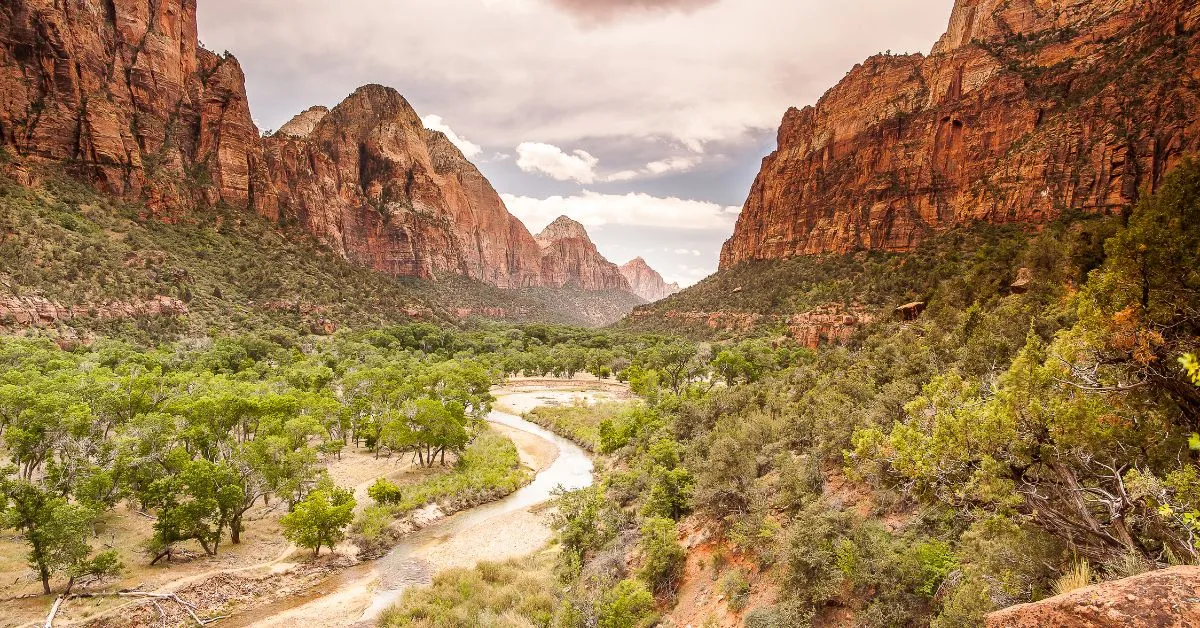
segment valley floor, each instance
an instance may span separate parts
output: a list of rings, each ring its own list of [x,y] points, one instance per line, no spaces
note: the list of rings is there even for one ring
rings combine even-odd
[[[182,597],[225,596],[238,607],[252,609],[221,622],[227,626],[280,626],[302,623],[311,627],[355,624],[367,609],[376,614],[397,598],[408,584],[424,583],[444,568],[472,566],[481,560],[499,560],[532,554],[549,543],[551,533],[544,519],[545,501],[551,488],[542,476],[540,492],[532,498],[519,495],[448,518],[434,505],[416,514],[416,527],[429,526],[401,543],[420,556],[355,564],[358,548],[347,542],[315,561],[283,539],[278,520],[286,511],[285,504],[258,505],[250,513],[241,545],[223,544],[217,557],[205,557],[198,547],[180,559],[150,568],[140,545],[151,536],[152,518],[127,506],[108,513],[99,537],[103,547],[119,549],[129,571],[111,589],[180,593]],[[516,379],[496,393],[498,411],[519,414],[541,405],[588,404],[629,398],[627,387],[611,381]],[[9,612],[0,618],[0,626],[42,626],[54,599],[39,595],[37,580],[24,561],[25,546],[19,537],[0,539],[0,596]],[[419,468],[406,457],[377,458],[368,450],[350,450],[326,466],[337,485],[354,487],[360,510],[368,504],[367,489],[378,477],[386,477],[404,486],[439,471]],[[490,428],[515,443],[523,465],[540,474],[563,462],[565,447],[576,465],[584,461],[590,479],[590,463],[584,453],[566,441],[513,417],[499,418],[494,413]],[[136,625],[135,615],[118,613],[117,609],[147,607],[145,599],[104,598],[73,599],[59,610],[55,624]],[[515,499],[514,507],[500,509],[494,517],[476,516]],[[233,583],[237,596],[226,591]]]

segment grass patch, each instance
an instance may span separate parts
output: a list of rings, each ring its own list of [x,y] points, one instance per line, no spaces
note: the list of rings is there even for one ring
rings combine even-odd
[[[620,403],[608,403],[589,405],[580,403],[567,406],[544,406],[536,408],[525,415],[525,419],[574,442],[589,452],[595,452],[599,444],[599,426],[603,421],[615,419],[630,404]]]
[[[490,430],[485,430],[479,434],[449,473],[433,476],[413,485],[402,487],[403,497],[391,510],[398,516],[436,502],[455,510],[472,507],[512,493],[531,480],[533,473],[522,466],[516,446],[511,440]]]
[[[501,627],[544,627],[552,624],[559,600],[555,592],[559,589],[553,574],[556,553],[548,551],[530,557],[499,563],[483,562],[474,569],[454,569],[436,576],[431,587],[409,589],[399,604],[385,611],[380,617],[379,625],[388,627],[457,628],[465,626],[482,628]]]

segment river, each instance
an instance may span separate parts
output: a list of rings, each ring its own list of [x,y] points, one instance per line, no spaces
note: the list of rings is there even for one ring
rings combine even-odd
[[[539,550],[549,542],[551,533],[542,510],[556,487],[575,489],[587,487],[593,482],[593,463],[587,453],[570,441],[512,414],[494,410],[487,418],[498,430],[521,437],[514,439],[525,460],[530,458],[527,444],[531,438],[554,447],[558,452],[552,463],[538,473],[533,482],[506,498],[443,519],[404,539],[387,555],[336,574],[304,595],[257,607],[220,622],[224,626],[247,626],[266,627],[303,625],[307,628],[372,625],[380,613],[399,599],[407,587],[430,584],[435,573],[451,568],[472,567],[482,561],[498,561],[527,555]],[[542,394],[577,398],[595,393],[536,391]],[[505,394],[502,390],[496,395],[502,402]],[[528,390],[516,394],[529,395]]]

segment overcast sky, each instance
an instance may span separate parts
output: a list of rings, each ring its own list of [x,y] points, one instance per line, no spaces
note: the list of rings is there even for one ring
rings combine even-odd
[[[261,129],[274,129],[313,104],[334,106],[361,84],[379,83],[398,88],[432,127],[447,132],[501,192],[509,209],[535,233],[562,213],[584,223],[606,257],[619,264],[642,255],[668,279],[690,285],[716,270],[721,243],[728,237],[763,157],[774,149],[777,127],[787,107],[812,104],[856,63],[877,52],[927,52],[945,29],[954,0],[337,0],[199,0],[200,36],[209,49],[234,52],[245,68],[252,110]]]

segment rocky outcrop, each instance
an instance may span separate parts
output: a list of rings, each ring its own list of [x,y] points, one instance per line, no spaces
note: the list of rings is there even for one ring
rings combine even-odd
[[[987,626],[994,628],[1038,628],[1052,626],[1059,628],[1177,628],[1200,625],[1200,567],[1186,566],[1151,572],[1121,580],[1088,587],[1039,602],[1011,607],[987,616]]]
[[[65,306],[55,301],[38,296],[17,297],[0,297],[0,327],[24,328],[29,327],[44,327],[83,318],[109,320],[182,316],[188,314],[190,308],[182,301],[173,297],[157,296],[149,299],[88,305]]]
[[[641,257],[637,258],[620,267],[620,271],[630,285],[634,294],[649,302],[653,302],[661,300],[679,292],[682,288],[676,283],[667,284],[661,275],[656,271]]]
[[[1200,148],[1200,5],[1191,0],[1066,0],[956,0],[948,30],[929,55],[874,56],[852,70],[814,106],[787,111],[778,134],[778,150],[765,159],[732,236],[722,249],[722,269],[750,260],[868,249],[905,252],[932,234],[976,221],[1044,223],[1069,210],[1112,212],[1123,210],[1157,185],[1165,172],[1186,153]]]
[[[316,127],[329,113],[329,109],[323,106],[314,106],[295,116],[277,131],[278,135],[300,138],[305,138],[312,134]]]
[[[844,344],[860,329],[873,321],[873,317],[863,308],[858,306],[847,308],[833,303],[815,308],[809,311],[788,316],[774,315],[746,312],[706,312],[671,310],[660,312],[650,307],[635,309],[630,316],[631,320],[643,322],[660,318],[670,322],[672,327],[706,328],[711,331],[740,334],[750,333],[768,327],[786,327],[788,331],[787,338],[803,346],[814,349],[826,344]]]
[[[219,56],[197,46],[195,0],[72,0],[10,0],[0,11],[0,143],[24,155],[67,165],[108,192],[145,200],[153,211],[167,213],[202,202],[246,205],[261,165],[261,149],[245,95],[244,76],[236,59],[229,55]]]
[[[588,291],[618,290],[634,292],[619,268],[601,255],[581,224],[565,216],[561,216],[543,230],[536,239],[541,251],[541,274],[546,286],[558,288],[568,287]]]

